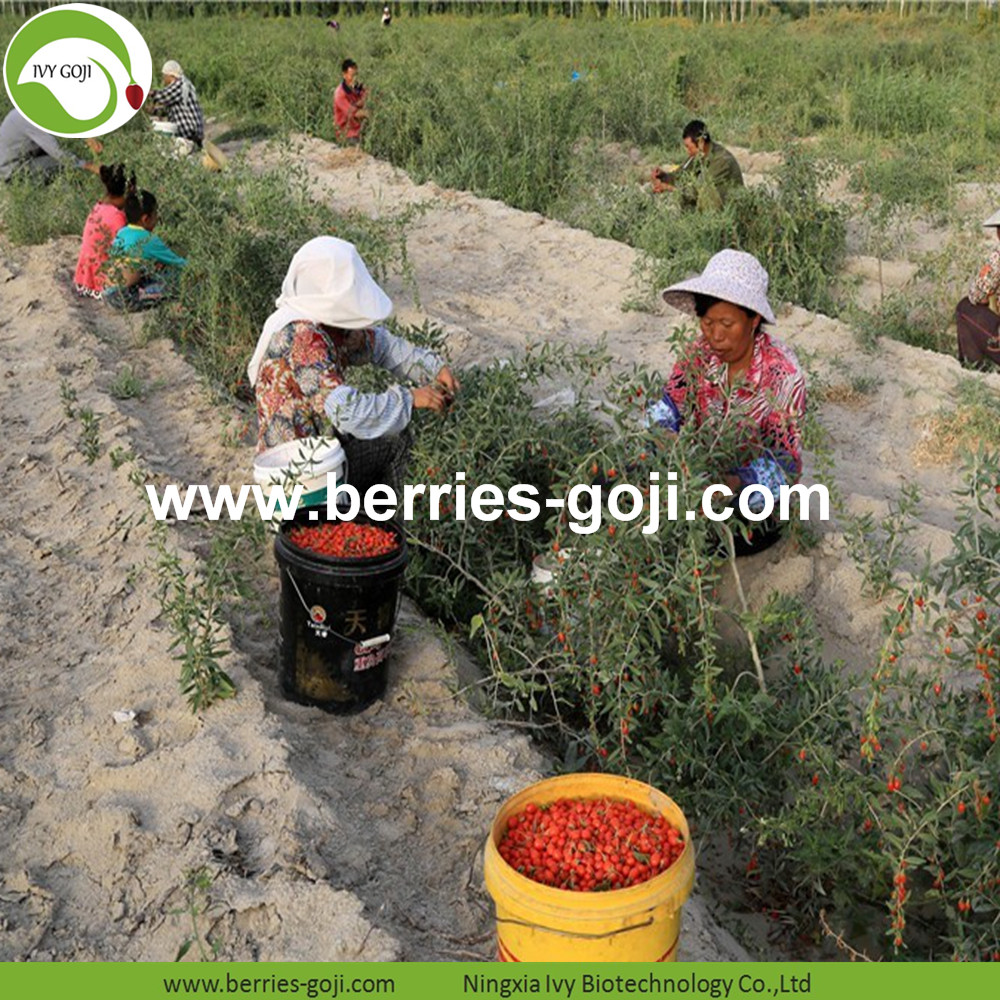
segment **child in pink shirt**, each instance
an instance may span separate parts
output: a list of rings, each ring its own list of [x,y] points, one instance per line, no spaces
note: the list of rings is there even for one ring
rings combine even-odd
[[[91,210],[84,227],[81,247],[74,279],[76,290],[80,295],[101,299],[106,282],[103,269],[111,243],[119,230],[126,225],[124,208],[126,186],[125,167],[121,164],[100,166],[100,176],[107,193]]]

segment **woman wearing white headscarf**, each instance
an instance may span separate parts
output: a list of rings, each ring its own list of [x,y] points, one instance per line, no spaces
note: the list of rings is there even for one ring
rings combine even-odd
[[[204,138],[204,116],[194,87],[184,74],[179,63],[174,60],[168,60],[162,67],[164,88],[151,91],[149,101],[154,111],[165,114],[175,128],[177,137],[201,149]]]
[[[259,426],[258,452],[295,439],[324,435],[331,424],[347,455],[352,484],[362,493],[368,486],[385,483],[399,490],[409,451],[408,425],[414,408],[445,412],[460,387],[441,357],[392,334],[379,324],[392,313],[392,302],[371,276],[353,244],[334,237],[318,237],[307,242],[292,258],[274,313],[267,319],[247,371],[256,396]],[[381,393],[366,393],[345,384],[345,370],[354,365],[370,363],[383,367],[397,377],[424,384],[412,389],[397,385]]]

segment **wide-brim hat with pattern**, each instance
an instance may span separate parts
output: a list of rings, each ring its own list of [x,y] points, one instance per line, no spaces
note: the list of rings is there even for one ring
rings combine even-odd
[[[709,261],[701,275],[673,285],[663,291],[662,298],[671,306],[692,316],[696,315],[694,295],[698,294],[705,295],[740,306],[752,312],[759,314],[764,322],[775,323],[775,318],[767,296],[769,277],[767,271],[753,255],[742,251],[727,249],[715,254]]]

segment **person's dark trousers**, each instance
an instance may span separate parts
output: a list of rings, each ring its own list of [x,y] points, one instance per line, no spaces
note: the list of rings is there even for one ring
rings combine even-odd
[[[357,489],[362,502],[366,491],[373,485],[387,485],[395,491],[398,503],[402,505],[402,488],[408,468],[412,442],[409,427],[398,435],[388,435],[374,439],[361,439],[348,435],[337,435],[347,456],[347,482]]]
[[[784,525],[780,520],[773,516],[762,522],[752,522],[745,518],[734,506],[734,512],[730,519],[733,522],[740,521],[747,526],[747,535],[745,539],[737,524],[733,523],[731,527],[733,534],[735,556],[739,558],[757,554],[770,548],[782,538]],[[728,548],[724,546],[723,551],[728,552]]]
[[[958,352],[959,360],[964,364],[975,367],[988,369],[1000,364],[1000,342],[997,337],[1000,332],[1000,317],[985,304],[981,305],[974,304],[966,297],[961,300],[956,309]]]

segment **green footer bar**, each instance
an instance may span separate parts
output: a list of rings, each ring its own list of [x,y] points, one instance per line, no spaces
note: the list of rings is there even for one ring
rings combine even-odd
[[[856,1000],[898,992],[910,1000],[937,1000],[950,991],[995,991],[1000,978],[993,964],[909,963],[686,963],[671,972],[661,965],[528,963],[513,973],[509,965],[488,963],[183,963],[5,963],[0,966],[0,989],[6,997],[54,1000],[159,1000],[172,997],[292,997],[308,1000],[391,996],[395,1000],[466,1000],[472,998],[558,997],[567,1000],[598,997],[766,998],[807,996],[816,1000]]]

